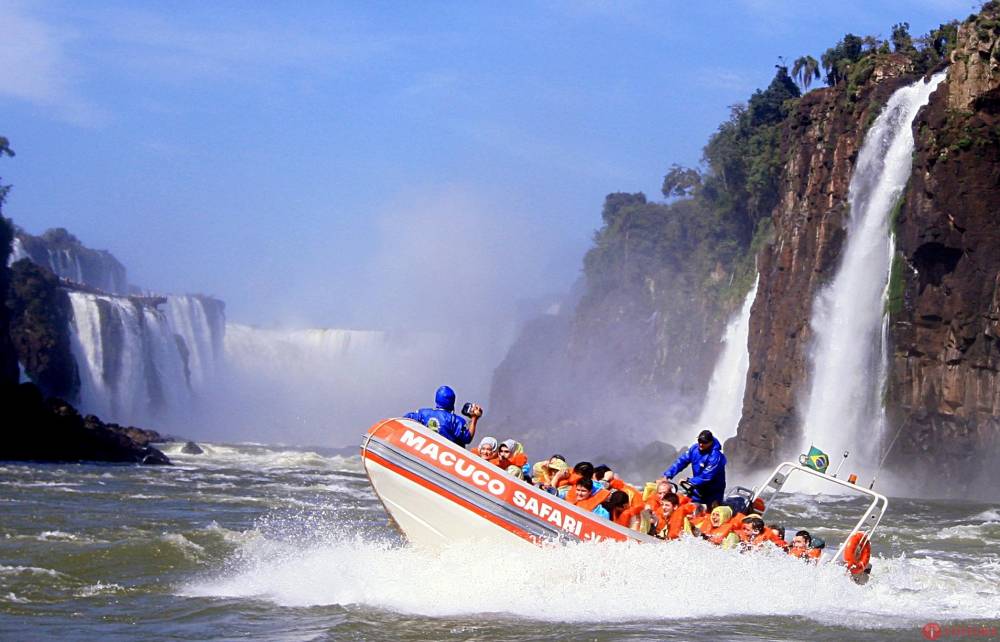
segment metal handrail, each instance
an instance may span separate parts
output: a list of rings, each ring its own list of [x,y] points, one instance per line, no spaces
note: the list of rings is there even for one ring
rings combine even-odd
[[[872,534],[879,525],[888,507],[888,499],[883,495],[874,491],[826,474],[811,468],[806,467],[794,462],[782,462],[774,470],[766,482],[760,487],[754,489],[752,500],[760,498],[765,500],[765,513],[770,503],[772,498],[777,495],[793,473],[798,471],[849,490],[872,498],[872,502],[838,549],[836,554],[831,558],[825,558],[820,561],[827,562],[841,558],[848,541],[865,526],[865,522],[869,519],[875,520],[863,537],[862,542],[870,541]]]

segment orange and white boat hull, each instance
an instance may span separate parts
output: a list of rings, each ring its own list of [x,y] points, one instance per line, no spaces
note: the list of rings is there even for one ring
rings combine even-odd
[[[649,537],[622,527],[604,518],[578,508],[510,475],[414,421],[406,419],[390,419],[376,424],[369,430],[361,449],[363,462],[373,488],[392,518],[411,543],[427,547],[439,547],[451,541],[499,539],[536,543],[561,540],[578,541],[597,539],[656,541]]]

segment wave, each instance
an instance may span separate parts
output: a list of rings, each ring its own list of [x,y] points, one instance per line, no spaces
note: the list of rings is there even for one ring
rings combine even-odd
[[[408,614],[437,617],[503,612],[544,621],[633,621],[639,613],[646,619],[700,619],[710,610],[714,616],[743,615],[803,617],[829,625],[843,625],[843,612],[852,612],[857,628],[879,628],[926,622],[928,618],[953,619],[993,618],[1000,595],[1000,571],[993,569],[987,583],[954,565],[928,567],[925,560],[877,559],[875,575],[866,587],[858,587],[834,564],[812,568],[775,550],[749,556],[715,548],[693,539],[660,546],[607,542],[545,547],[491,543],[455,545],[436,552],[353,536],[332,536],[321,542],[283,541],[259,537],[241,546],[226,572],[187,584],[179,592],[184,596],[264,599],[285,607],[361,605]]]
[[[185,535],[178,533],[164,533],[160,536],[160,540],[174,546],[180,550],[187,559],[194,561],[198,560],[205,554],[205,548],[189,539]]]
[[[199,444],[204,452],[198,455],[181,453],[184,444],[177,442],[161,445],[161,450],[177,463],[186,466],[209,467],[228,467],[241,469],[270,471],[277,470],[300,469],[330,472],[363,472],[363,466],[359,455],[348,456],[338,455],[325,456],[312,450],[300,450],[254,444]]]
[[[53,577],[68,577],[67,575],[53,569],[30,566],[21,566],[17,565],[13,566],[4,565],[0,564],[0,575],[19,575],[23,574],[42,575]]]

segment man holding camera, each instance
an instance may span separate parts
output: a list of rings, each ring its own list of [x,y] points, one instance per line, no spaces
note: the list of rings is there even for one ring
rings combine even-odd
[[[435,396],[435,408],[422,408],[414,412],[407,413],[404,417],[418,421],[458,445],[464,447],[468,445],[474,438],[478,419],[482,416],[482,409],[478,404],[466,403],[462,409],[462,414],[469,418],[468,422],[462,417],[454,413],[456,394],[449,386],[443,385],[437,389]]]

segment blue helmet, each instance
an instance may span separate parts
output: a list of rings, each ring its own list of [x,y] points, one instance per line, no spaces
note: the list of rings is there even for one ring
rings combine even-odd
[[[454,411],[456,395],[453,389],[446,385],[442,385],[437,390],[435,394],[435,402],[438,407],[450,412]]]

